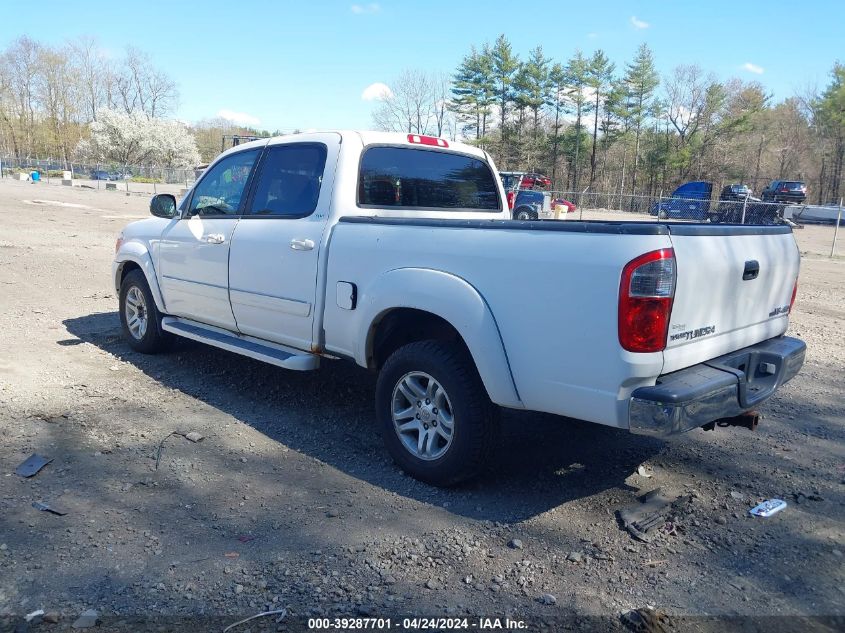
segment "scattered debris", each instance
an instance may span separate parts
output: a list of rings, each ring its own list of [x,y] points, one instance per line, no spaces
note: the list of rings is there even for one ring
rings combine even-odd
[[[740,500],[744,500],[745,496],[741,493],[737,491],[732,491],[731,490],[730,495],[733,499]]]
[[[431,579],[426,582],[425,587],[430,590],[436,590],[440,588],[440,584],[436,579]]]
[[[644,465],[640,465],[637,469],[637,474],[645,478],[650,478],[654,475],[652,473],[648,471]]]
[[[667,563],[667,560],[649,560],[644,563],[644,565],[651,567],[656,567],[663,564]]]
[[[82,613],[72,625],[72,628],[77,629],[81,629],[90,628],[96,626],[98,619],[98,614],[96,610],[87,610]]]
[[[47,458],[37,454],[33,454],[29,457],[17,467],[15,471],[17,475],[25,478],[29,478],[35,475],[46,465],[53,461],[53,458]]]
[[[54,611],[52,612],[47,612],[43,617],[43,621],[49,623],[54,624],[59,622],[60,618],[60,614]]]
[[[239,557],[241,555],[237,552],[226,552],[225,554],[224,552],[224,557],[234,559]]]
[[[66,515],[68,512],[54,507],[46,503],[37,501],[32,503],[32,507],[36,508],[38,510],[47,512],[55,515],[62,516]]]
[[[785,501],[778,499],[770,499],[761,503],[749,510],[750,514],[762,517],[768,517],[788,507]]]
[[[617,513],[625,529],[636,539],[645,542],[650,542],[651,538],[647,533],[656,527],[664,528],[667,524],[667,519],[669,515],[691,501],[691,497],[687,495],[680,496],[673,500],[662,495],[661,489],[657,488],[640,497],[641,503],[621,509]],[[674,529],[673,525],[670,534]]]
[[[571,562],[578,563],[583,562],[584,558],[584,554],[579,551],[571,551],[567,556],[566,560]]]
[[[524,546],[522,541],[519,539],[514,538],[509,541],[508,546],[509,547],[513,549],[515,549],[522,550]]]
[[[672,625],[669,616],[664,611],[650,607],[646,607],[624,613],[619,617],[623,624],[624,624],[637,633],[669,633],[670,629]]]
[[[30,622],[35,618],[39,616],[43,616],[45,613],[43,609],[39,609],[37,610],[32,612],[23,617],[24,618],[26,622]]]
[[[192,431],[184,435],[185,438],[194,443],[202,441],[205,437],[196,431]]]
[[[262,612],[239,621],[227,626],[222,633],[226,633],[233,628],[250,621],[258,618],[276,615],[280,616],[274,621],[278,624],[283,620],[287,613],[287,609],[283,608],[282,609]]]
[[[242,543],[247,543],[251,541],[255,540],[256,536],[243,534],[237,537],[237,540]]]
[[[555,605],[557,601],[556,597],[553,595],[548,593],[540,596],[538,600],[541,604],[550,605]]]

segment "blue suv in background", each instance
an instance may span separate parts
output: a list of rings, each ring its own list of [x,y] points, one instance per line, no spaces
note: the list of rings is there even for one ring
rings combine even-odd
[[[662,218],[674,218],[696,220],[705,220],[709,215],[713,186],[711,182],[699,181],[692,181],[684,184],[675,189],[669,198],[654,203],[650,210],[650,215],[658,215]]]

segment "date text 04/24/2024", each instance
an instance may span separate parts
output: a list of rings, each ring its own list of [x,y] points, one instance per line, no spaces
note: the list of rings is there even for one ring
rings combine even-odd
[[[401,631],[432,630],[527,630],[527,625],[524,621],[510,618],[487,617],[471,618],[433,618],[417,617],[398,619],[374,618],[308,618],[308,630],[332,630],[336,631],[371,630],[396,630]]]

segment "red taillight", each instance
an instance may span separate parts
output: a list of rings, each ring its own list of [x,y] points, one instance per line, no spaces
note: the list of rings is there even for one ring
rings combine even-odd
[[[780,190],[780,192],[787,193],[790,191],[787,187],[782,187]]]
[[[790,304],[789,312],[791,313],[793,307],[796,299],[797,294],[798,280],[796,279],[793,289],[791,297]]]
[[[407,138],[410,143],[426,145],[431,146],[448,148],[448,142],[441,138],[422,135],[408,134]]]
[[[620,343],[624,349],[632,352],[645,353],[661,351],[665,348],[675,288],[676,272],[674,250],[669,248],[649,252],[634,259],[625,266],[622,272],[619,295],[618,334]]]
[[[506,193],[506,197],[509,210],[513,210],[515,202],[515,192],[511,191]]]

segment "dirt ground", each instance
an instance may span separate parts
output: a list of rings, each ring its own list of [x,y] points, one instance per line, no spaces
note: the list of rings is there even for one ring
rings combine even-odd
[[[21,616],[43,608],[57,623],[30,621],[29,630],[68,630],[81,612],[96,609],[104,630],[200,630],[216,630],[266,609],[288,611],[281,623],[268,616],[233,630],[300,630],[308,617],[388,617],[415,616],[511,617],[533,630],[587,629],[624,630],[619,614],[650,605],[664,611],[678,630],[723,630],[757,621],[742,616],[780,616],[759,630],[842,630],[845,623],[845,399],[845,259],[827,259],[833,228],[814,226],[795,231],[804,259],[790,333],[808,342],[804,371],[761,408],[765,418],[757,432],[740,429],[697,430],[669,443],[545,414],[507,412],[495,467],[477,481],[453,490],[436,490],[405,476],[388,460],[372,416],[374,376],[347,363],[326,361],[316,373],[294,373],[187,341],[159,357],[136,354],[121,339],[110,270],[115,235],[126,222],[146,216],[146,197],[0,180],[0,466],[0,631],[25,630]],[[662,532],[649,543],[639,542],[621,528],[615,512],[658,486],[670,497],[685,495]],[[54,460],[30,480],[14,475],[15,466],[36,451]],[[748,508],[771,497],[787,500],[788,509],[768,519],[750,517]],[[66,511],[62,517],[32,507],[39,500]],[[195,444],[174,432],[198,431],[206,439]],[[789,616],[824,616],[830,619],[796,620]]]

